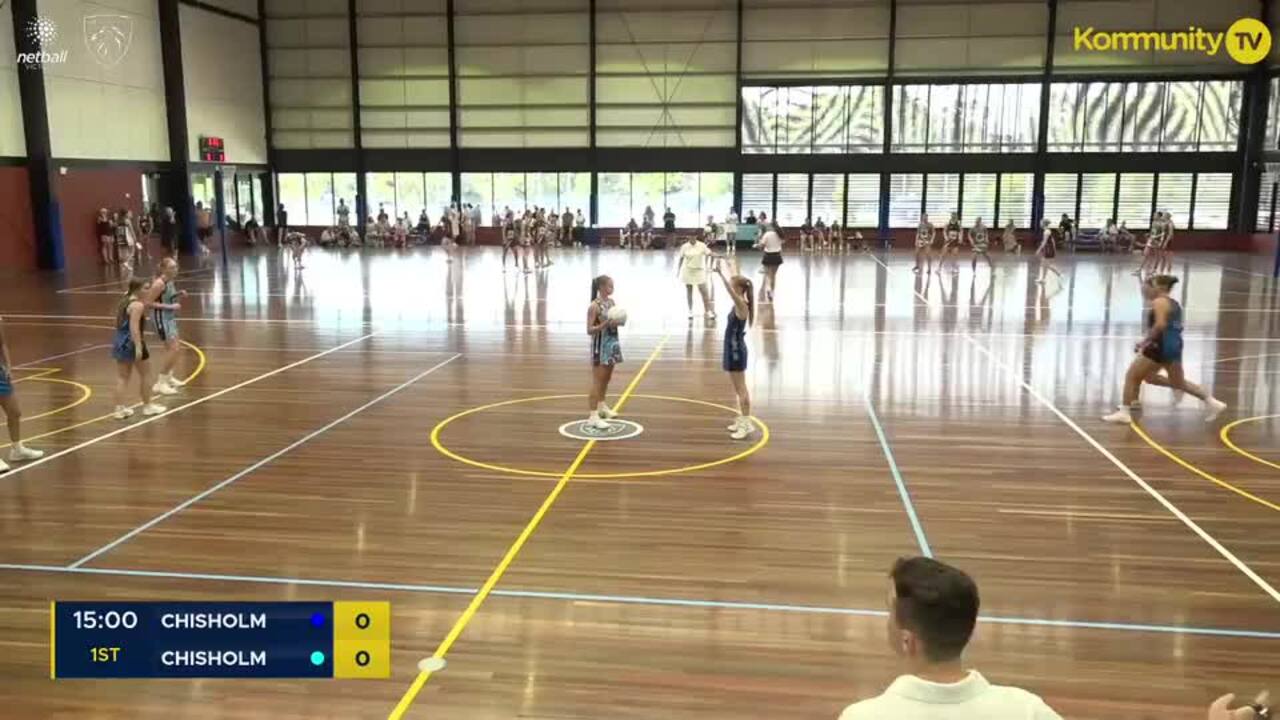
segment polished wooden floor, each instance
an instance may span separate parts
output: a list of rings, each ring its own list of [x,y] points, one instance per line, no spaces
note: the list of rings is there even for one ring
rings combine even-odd
[[[1195,403],[1148,391],[1144,432],[1102,424],[1141,330],[1142,306],[1128,258],[1061,257],[1065,280],[1041,292],[1027,258],[998,257],[998,269],[918,280],[906,255],[787,256],[776,297],[750,333],[755,411],[772,432],[759,451],[732,462],[675,474],[643,474],[722,460],[751,447],[725,438],[728,420],[733,399],[719,366],[722,325],[686,320],[672,253],[563,252],[547,273],[505,273],[491,248],[447,264],[438,252],[312,253],[299,274],[270,249],[184,269],[183,334],[208,360],[168,415],[132,430],[108,418],[113,368],[106,352],[117,289],[99,270],[9,278],[0,289],[5,325],[29,417],[85,402],[26,422],[26,435],[54,458],[0,479],[0,716],[26,719],[385,718],[582,448],[556,429],[581,414],[582,399],[557,397],[492,407],[447,422],[438,439],[451,452],[520,474],[458,462],[431,445],[432,428],[463,411],[509,400],[584,394],[588,377],[583,319],[592,275],[608,272],[631,316],[612,393],[619,394],[653,355],[625,410],[646,432],[630,441],[597,444],[448,653],[448,668],[432,676],[405,717],[478,720],[505,718],[834,718],[848,702],[878,693],[899,670],[883,639],[885,572],[896,557],[928,550],[976,576],[984,611],[968,660],[995,681],[1033,689],[1068,718],[1200,718],[1210,699],[1225,692],[1249,693],[1272,681],[1280,636],[1280,449],[1280,300],[1262,259],[1210,254],[1179,256],[1188,373],[1233,406],[1221,422],[1206,426]],[[394,667],[390,681],[49,681],[48,600],[121,599],[385,599],[393,602]],[[1221,425],[1246,418],[1228,437],[1254,460],[1221,442]],[[742,254],[745,271],[754,278],[759,256]],[[184,351],[186,373],[199,356]]]

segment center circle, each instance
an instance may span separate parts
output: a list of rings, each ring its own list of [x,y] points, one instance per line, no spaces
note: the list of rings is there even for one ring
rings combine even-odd
[[[568,394],[520,398],[483,405],[459,412],[439,422],[430,433],[431,444],[442,454],[456,461],[479,468],[493,471],[524,476],[558,478],[565,474],[561,471],[554,472],[528,469],[480,461],[451,450],[443,444],[440,437],[445,428],[456,421],[468,416],[503,407],[528,403],[569,399],[585,399],[585,395]],[[574,477],[585,479],[612,479],[636,477],[655,477],[693,472],[735,462],[756,453],[766,445],[770,438],[769,426],[754,416],[752,421],[759,427],[759,438],[755,443],[741,451],[721,459],[685,466],[645,471],[637,471],[614,473],[575,473]],[[738,410],[729,406],[711,402],[674,396],[635,394],[630,397],[698,405],[725,411],[736,417]]]
[[[585,440],[609,441],[630,439],[641,434],[645,430],[640,424],[629,420],[608,420],[608,427],[603,429],[595,427],[585,420],[572,421],[560,426],[559,430],[560,434],[571,439]]]

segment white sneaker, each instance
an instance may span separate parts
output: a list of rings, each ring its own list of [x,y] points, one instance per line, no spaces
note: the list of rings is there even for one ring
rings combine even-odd
[[[741,425],[744,418],[741,416],[737,416],[733,422],[726,427],[726,429],[732,432],[737,430]]]
[[[0,473],[6,472],[10,470],[9,466],[0,459]]]
[[[28,448],[21,445],[14,445],[9,454],[9,458],[10,462],[19,462],[37,460],[44,456],[44,452]]]
[[[186,382],[177,378],[174,375],[170,374],[164,377],[164,381],[170,386],[174,388],[180,388],[185,386]]]
[[[169,396],[178,394],[179,391],[166,383],[162,381],[159,381],[152,386],[153,393],[161,395]]]
[[[687,317],[689,321],[693,320],[695,316],[693,312],[690,312]]]
[[[1207,408],[1205,418],[1206,423],[1214,422],[1228,407],[1226,403],[1211,397],[1206,402]]]
[[[1174,389],[1172,392],[1173,399],[1173,403],[1175,407],[1179,406],[1182,402],[1186,394],[1184,390],[1178,389]]]
[[[118,406],[113,414],[113,418],[121,420],[131,417],[134,413],[132,409],[126,406]]]
[[[1132,415],[1131,410],[1127,407],[1121,407],[1112,413],[1101,417],[1104,422],[1119,424],[1128,424],[1132,423]]]
[[[595,429],[602,430],[606,430],[611,427],[610,423],[606,420],[598,415],[594,415],[587,420],[589,426]]]
[[[607,419],[610,419],[618,417],[618,413],[614,410],[605,404],[601,403],[597,410],[597,415]]]
[[[716,314],[712,311],[708,311],[705,315],[706,319],[710,320],[714,320],[717,318]]]
[[[167,411],[165,407],[154,402],[143,406],[142,413],[145,416],[153,416],[161,414]]]
[[[750,418],[744,417],[742,422],[739,426],[730,436],[732,440],[743,440],[756,431]]]

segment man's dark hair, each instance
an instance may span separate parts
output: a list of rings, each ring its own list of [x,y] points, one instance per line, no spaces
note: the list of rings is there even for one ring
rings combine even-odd
[[[926,657],[932,662],[945,662],[957,659],[962,653],[974,630],[980,602],[977,586],[971,578],[961,570],[930,558],[916,557],[897,559],[890,574],[895,586],[895,612],[899,626],[913,632],[922,639]]]

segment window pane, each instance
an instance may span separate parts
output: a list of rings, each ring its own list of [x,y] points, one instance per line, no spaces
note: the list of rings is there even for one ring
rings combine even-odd
[[[307,173],[306,178],[307,202],[307,217],[308,225],[325,226],[330,226],[334,224],[334,203],[332,177],[331,173]]]
[[[252,176],[254,211],[259,222],[263,222],[265,217],[265,212],[263,202],[262,180],[260,175],[256,174]]]
[[[928,150],[932,152],[959,152],[962,144],[960,114],[963,109],[961,105],[961,86],[953,85],[935,85],[930,88],[929,105]]]
[[[658,211],[657,224],[662,225],[662,216],[667,207],[675,214],[676,228],[700,227],[704,219],[699,217],[698,196],[698,173],[667,173],[665,177],[666,196],[664,208]]]
[[[1079,228],[1104,228],[1108,219],[1113,219],[1113,211],[1116,177],[1115,173],[1088,173],[1083,175],[1081,183],[1080,214],[1077,224]]]
[[[598,201],[599,225],[605,227],[624,227],[632,217],[630,207],[630,173],[599,173],[598,178],[598,188],[599,196]],[[639,217],[635,218],[639,222]]]
[[[845,203],[844,198],[844,174],[815,174],[813,178],[812,213],[815,224],[821,218],[828,226],[834,221],[842,221]]]
[[[743,114],[741,133],[744,153],[777,153],[777,111],[780,89],[771,87],[742,87]]]
[[[518,213],[527,208],[532,210],[534,205],[526,196],[525,174],[521,173],[492,173],[493,192],[492,197],[487,203],[481,203],[482,214],[492,214],[492,208],[509,206]]]
[[[1084,106],[1081,120],[1082,148],[1085,152],[1119,151],[1123,116],[1124,90],[1124,83],[1106,83],[1094,82],[1087,85],[1083,95]]]
[[[699,216],[704,222],[708,215],[721,222],[727,216],[733,205],[733,173],[716,173],[709,172],[700,174],[699,185]]]
[[[238,175],[236,178],[236,207],[237,221],[242,225],[253,215],[252,198],[252,190],[251,179],[249,175]]]
[[[396,211],[392,214],[396,217],[401,217],[407,213],[415,223],[420,212],[425,208],[425,191],[422,173],[401,172],[396,174]]]
[[[665,200],[665,173],[633,173],[631,177],[631,216],[635,218],[638,223],[642,223],[644,214],[647,208],[653,212],[655,226],[660,226]]]
[[[1025,83],[1006,86],[1002,110],[1002,149],[1007,152],[1031,152],[1036,150],[1039,126],[1041,88],[1039,84]]]
[[[1196,150],[1196,124],[1199,113],[1201,83],[1192,81],[1168,83],[1165,95],[1166,106],[1161,127],[1161,150],[1179,152]]]
[[[1047,150],[1061,152],[1078,151],[1081,139],[1080,134],[1080,99],[1083,88],[1082,83],[1055,83],[1050,86]]]
[[[848,88],[848,120],[847,143],[848,151],[852,153],[883,153],[884,129],[884,88],[880,86],[853,86]]]
[[[997,84],[966,85],[963,89],[963,122],[961,128],[961,133],[965,151],[970,152],[995,152],[999,150],[1001,110],[1005,86]]]
[[[1157,184],[1157,210],[1171,215],[1175,228],[1184,229],[1188,227],[1190,211],[1192,190],[1192,173],[1160,173]]]
[[[452,199],[452,177],[450,173],[443,172],[439,173],[424,173],[424,184],[425,208],[431,221],[438,221],[444,214]]]
[[[965,174],[961,221],[965,227],[971,227],[978,217],[982,218],[987,227],[992,227],[994,223],[995,199],[997,178],[995,174]]]
[[[784,89],[787,99],[784,113],[784,123],[779,132],[778,145],[778,153],[811,153],[813,135],[812,102],[813,104],[812,87],[791,87]]]
[[[771,215],[773,204],[773,174],[743,174],[743,185],[742,206],[740,215],[744,220],[749,213],[754,212],[757,217],[763,212]]]
[[[1280,150],[1280,78],[1274,76],[1270,82],[1270,88],[1269,101],[1264,139],[1264,151],[1271,151]]]
[[[878,228],[880,220],[880,174],[849,174],[848,179],[846,214],[845,221],[850,228]]]
[[[1204,81],[1199,130],[1198,149],[1202,151],[1236,151],[1243,87],[1243,83],[1236,81]]]
[[[574,213],[581,211],[584,218],[588,218],[590,201],[590,173],[559,173],[559,192],[560,204],[571,208]]]
[[[1268,172],[1262,174],[1260,182],[1258,208],[1255,230],[1257,232],[1273,232],[1273,210],[1277,181],[1280,177],[1277,173]],[[1273,79],[1273,92],[1277,89]]]
[[[892,152],[924,152],[926,145],[929,108],[929,85],[901,85],[893,87],[894,97],[892,109],[894,116],[893,129]]]
[[[814,153],[841,153],[846,151],[847,140],[846,136],[849,125],[848,106],[848,96],[850,88],[838,86],[813,87],[813,142],[812,149]]]
[[[491,173],[462,173],[460,178],[462,196],[459,202],[466,204],[479,205],[482,209],[493,207],[493,177]],[[439,220],[443,213],[443,207],[431,216],[433,220]],[[523,209],[523,205],[512,205],[512,209],[518,212]]]
[[[1165,93],[1165,82],[1136,82],[1127,84],[1123,121],[1124,125],[1122,133],[1123,151],[1158,151],[1159,145],[1161,119]]]
[[[924,184],[924,176],[920,174],[896,174],[890,176],[890,193],[889,224],[891,228],[914,228],[918,223],[920,218]]]
[[[1000,176],[1000,196],[999,209],[1002,228],[1009,220],[1013,220],[1018,228],[1030,228],[1033,199],[1034,183],[1033,175],[1028,173],[1007,173]]]
[[[558,215],[561,211],[558,196],[558,175],[554,173],[527,173],[524,178],[525,186],[525,202],[531,207],[539,207],[549,210],[554,210]],[[490,215],[493,213],[488,211],[485,215]],[[504,207],[500,202],[498,208]]]
[[[1232,178],[1231,173],[1203,173],[1198,175],[1196,183],[1194,215],[1193,222],[1195,228],[1203,230],[1222,230],[1228,227]]]
[[[303,226],[307,224],[305,178],[302,173],[282,173],[276,175],[277,187],[277,203],[283,205],[288,215],[289,224],[295,226]]]
[[[1044,204],[1044,218],[1049,220],[1056,226],[1064,214],[1074,218],[1076,211],[1076,205],[1077,175],[1072,173],[1065,174],[1045,174]]]
[[[349,221],[352,225],[358,225],[360,218],[356,217],[357,209],[357,179],[355,173],[333,173],[335,204],[335,213],[338,200],[344,200],[350,212]]]
[[[1120,176],[1119,198],[1116,221],[1125,223],[1129,230],[1149,229],[1152,213],[1154,182],[1154,175],[1147,173],[1127,173]]]
[[[925,210],[928,217],[935,225],[941,226],[949,221],[952,213],[959,211],[959,186],[960,178],[959,174],[949,174],[931,173],[926,176]]]
[[[807,216],[808,184],[808,175],[800,173],[779,174],[777,178],[777,222],[784,227],[793,227],[801,225]]]
[[[368,173],[366,177],[367,192],[369,197],[368,206],[366,211],[368,216],[376,220],[381,207],[389,217],[394,211],[395,205],[395,173]]]

